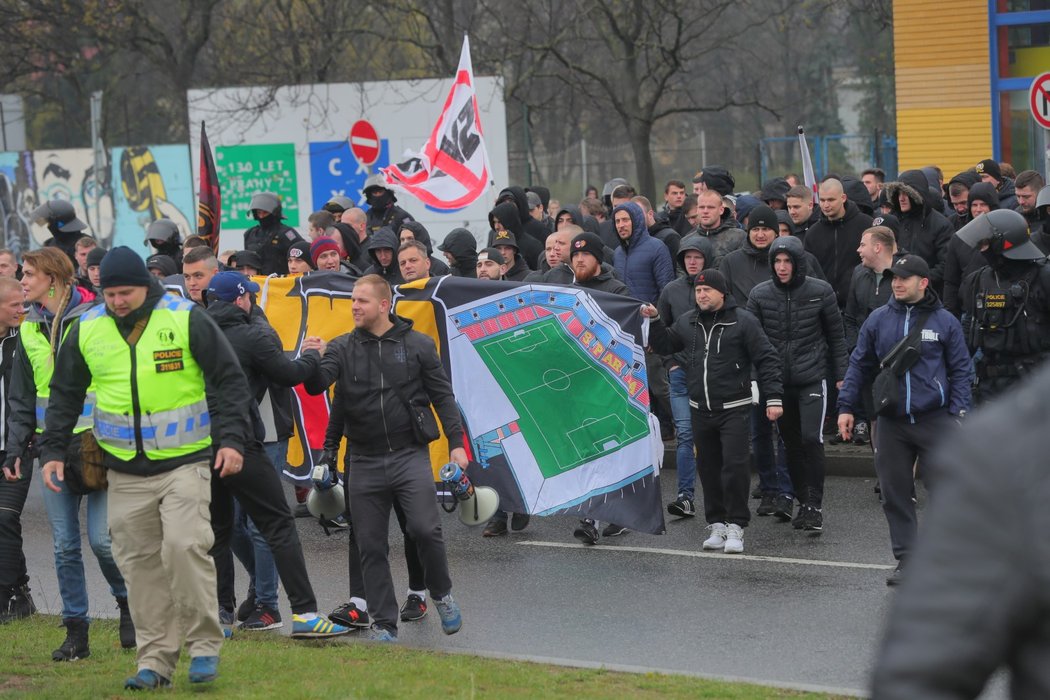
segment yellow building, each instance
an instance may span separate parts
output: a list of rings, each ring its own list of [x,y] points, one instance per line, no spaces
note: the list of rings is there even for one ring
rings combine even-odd
[[[1028,109],[1028,90],[1034,76],[1050,70],[1050,0],[958,0],[950,4],[933,0],[893,0],[898,158],[899,170],[939,164],[948,178],[988,157],[1012,163],[1017,171],[1034,168],[1046,175],[1044,162],[1048,132],[1033,121]]]

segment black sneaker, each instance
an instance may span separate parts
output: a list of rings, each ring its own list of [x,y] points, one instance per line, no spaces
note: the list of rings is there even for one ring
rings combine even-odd
[[[493,517],[486,525],[483,531],[483,538],[496,537],[506,535],[508,531],[507,521],[501,518]]]
[[[823,523],[822,510],[812,506],[807,506],[807,515],[803,523],[802,529],[811,532],[822,532],[823,528]]]
[[[238,624],[238,629],[244,631],[262,631],[276,629],[284,626],[279,611],[262,604],[258,604],[248,619]]]
[[[119,611],[119,638],[122,649],[130,649],[136,647],[136,637],[134,624],[129,609],[127,597],[118,597],[116,599]]]
[[[241,603],[236,612],[236,618],[238,622],[243,622],[249,618],[255,610],[256,604],[255,591],[253,587],[250,587],[245,600]]]
[[[870,439],[869,430],[869,424],[865,421],[858,421],[854,427],[852,435],[852,440],[855,445],[863,445],[868,443]]]
[[[679,517],[694,517],[696,513],[693,501],[692,499],[680,493],[675,500],[666,507],[669,514]]]
[[[788,522],[792,520],[792,516],[794,509],[794,501],[791,496],[784,494],[780,494],[775,497],[773,514],[780,522]]]
[[[826,440],[828,444],[835,445],[839,445],[847,442],[842,438],[841,433],[836,432],[836,433],[830,435],[826,435]]]
[[[348,627],[359,628],[367,628],[371,626],[371,621],[367,612],[360,610],[354,602],[349,602],[336,608],[328,615],[328,619],[337,624]]]
[[[425,600],[417,594],[409,594],[404,603],[400,609],[400,620],[406,622],[417,621],[423,619],[427,614],[428,608]]]
[[[588,519],[580,521],[579,525],[574,531],[574,537],[586,545],[594,545],[598,543],[599,539],[599,533],[593,521]]]
[[[903,581],[904,559],[899,559],[896,567],[892,573],[886,578],[886,585],[890,587],[896,587]]]
[[[772,494],[764,494],[762,497],[761,502],[756,511],[757,516],[768,516],[773,515],[776,511],[776,497]]]
[[[603,529],[601,533],[603,537],[614,537],[623,535],[629,532],[628,528],[620,525],[610,523]]]
[[[800,505],[796,515],[791,522],[793,529],[800,530],[804,528],[808,515],[809,507],[805,505]]]
[[[511,516],[511,529],[514,531],[521,531],[527,527],[531,519],[530,515],[526,513],[513,513]]]

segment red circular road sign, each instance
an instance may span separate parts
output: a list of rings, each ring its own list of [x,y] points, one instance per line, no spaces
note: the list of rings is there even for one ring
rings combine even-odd
[[[353,155],[363,165],[370,166],[378,160],[380,152],[380,141],[375,127],[368,120],[359,120],[352,125],[349,135],[349,144]]]
[[[1044,128],[1050,129],[1050,73],[1045,73],[1035,78],[1034,79],[1030,88],[1029,99],[1029,104],[1033,117],[1038,124]]]

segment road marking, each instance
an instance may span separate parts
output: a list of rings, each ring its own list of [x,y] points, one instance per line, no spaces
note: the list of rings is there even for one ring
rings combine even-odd
[[[635,552],[647,554],[657,554],[698,558],[712,558],[724,561],[741,560],[845,568],[880,570],[892,570],[896,565],[886,565],[851,562],[816,560],[744,554],[730,554],[662,548],[651,548],[630,546],[584,545],[572,543],[559,542],[527,541],[516,543],[520,546],[532,546],[574,549],[583,548],[587,549],[617,552]]]

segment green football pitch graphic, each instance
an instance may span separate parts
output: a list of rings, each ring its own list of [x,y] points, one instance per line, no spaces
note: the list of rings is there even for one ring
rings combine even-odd
[[[566,336],[557,318],[548,318],[517,330],[508,331],[475,342],[474,346],[519,415],[519,427],[530,447],[545,478],[551,478],[649,435],[648,417],[632,404],[625,388],[596,363],[574,340]]]

